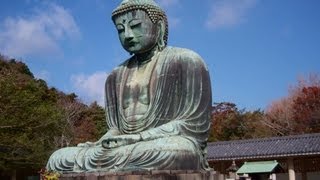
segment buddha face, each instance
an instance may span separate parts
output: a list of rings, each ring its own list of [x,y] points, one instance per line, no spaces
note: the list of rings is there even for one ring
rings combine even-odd
[[[130,53],[137,54],[144,53],[149,51],[157,45],[159,30],[158,25],[153,23],[146,12],[142,10],[134,10],[118,16],[114,20],[114,22],[118,31],[119,38],[124,49]]]

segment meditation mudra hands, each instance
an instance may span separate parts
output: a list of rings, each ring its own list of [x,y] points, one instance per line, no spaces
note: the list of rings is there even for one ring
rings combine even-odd
[[[142,138],[140,134],[134,134],[124,135],[120,135],[120,131],[110,130],[101,138],[96,142],[92,142],[80,143],[76,146],[81,147],[92,147],[102,145],[102,147],[109,149],[127,145],[133,144],[142,140]]]
[[[142,140],[141,135],[139,134],[132,134],[128,135],[121,135],[109,137],[103,140],[102,141],[102,147],[109,149],[114,148],[116,148],[122,146],[133,144]]]

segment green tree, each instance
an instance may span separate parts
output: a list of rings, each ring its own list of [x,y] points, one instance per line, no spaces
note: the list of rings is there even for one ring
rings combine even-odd
[[[57,99],[53,92],[49,90],[45,82],[41,80],[35,80],[27,66],[20,62],[13,60],[7,61],[1,58],[0,81],[0,137],[1,135],[0,146],[3,150],[0,153],[0,169],[11,169],[25,167],[32,167],[39,168],[43,165],[54,147],[53,143],[55,135],[59,130],[59,124],[62,124],[61,111],[56,105]]]
[[[52,152],[62,147],[75,145],[81,142],[98,140],[106,131],[106,127],[104,109],[95,102],[89,106],[81,102],[74,93],[66,94],[54,88],[49,88],[44,80],[39,79],[35,79],[28,67],[23,63],[13,59],[9,60],[5,57],[0,55],[0,151],[0,171],[5,170],[18,170],[25,167],[38,170],[45,165]]]

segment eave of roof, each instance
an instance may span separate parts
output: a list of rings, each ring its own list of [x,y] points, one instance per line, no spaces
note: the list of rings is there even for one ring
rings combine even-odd
[[[259,173],[269,173],[274,171],[278,165],[278,162],[276,161],[261,161],[259,162],[245,162],[241,167],[236,173],[239,174]]]
[[[320,155],[320,133],[315,134],[309,134],[293,136],[277,137],[245,140],[229,141],[209,143],[208,146],[208,159],[212,161],[229,160],[253,159],[257,159],[286,157],[305,156]]]

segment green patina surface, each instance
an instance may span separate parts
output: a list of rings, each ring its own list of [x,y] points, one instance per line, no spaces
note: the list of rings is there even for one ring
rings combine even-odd
[[[245,162],[242,166],[237,172],[237,174],[242,174],[259,173],[264,173],[273,172],[278,165],[278,162],[276,161],[262,161],[258,162]]]
[[[105,171],[110,172],[146,170],[208,170],[209,168],[206,158],[206,143],[210,127],[211,92],[210,78],[208,70],[201,57],[193,51],[181,48],[167,47],[168,26],[166,16],[159,6],[152,0],[124,0],[113,13],[112,18],[118,32],[119,39],[124,49],[133,56],[117,67],[107,77],[105,89],[106,99],[106,119],[109,130],[98,142],[89,142],[80,144],[76,147],[67,147],[54,152],[47,163],[47,169],[63,173],[70,172],[86,172]]]

